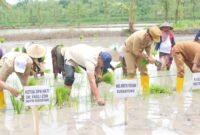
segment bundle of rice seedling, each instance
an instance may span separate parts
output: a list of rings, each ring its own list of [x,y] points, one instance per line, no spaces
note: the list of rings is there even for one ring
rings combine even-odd
[[[102,81],[103,82],[113,85],[114,83],[114,75],[110,72],[105,72],[107,73],[103,74]]]
[[[17,112],[17,114],[20,114],[23,108],[23,101],[20,100],[15,98],[14,96],[10,96],[11,102],[13,106],[15,112]]]
[[[67,87],[62,86],[58,86],[55,88],[56,96],[56,105],[60,106],[61,108],[62,106],[63,105],[65,101],[69,100],[70,90],[70,89],[65,88]]]
[[[146,66],[148,63],[148,61],[144,59],[143,59],[139,61],[139,64],[142,66]]]
[[[75,66],[75,72],[78,73],[82,73],[81,67],[77,66],[76,68]]]
[[[172,94],[172,91],[170,89],[163,86],[152,84],[154,85],[151,85],[149,89],[150,89],[150,93],[153,94],[162,94],[160,93],[167,94]]]
[[[20,52],[20,48],[18,47],[17,47],[13,50],[16,52]]]

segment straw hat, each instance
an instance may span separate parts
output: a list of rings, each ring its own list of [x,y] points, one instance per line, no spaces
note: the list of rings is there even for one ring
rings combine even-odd
[[[154,42],[156,43],[160,42],[161,31],[157,26],[153,26],[149,28],[149,33],[152,37]]]
[[[33,44],[27,48],[27,53],[30,57],[35,58],[41,58],[45,56],[46,52],[46,50],[44,46],[36,44]]]
[[[171,28],[169,29],[172,30],[173,28],[170,23],[166,22],[164,22],[164,23],[160,25],[160,29],[161,29],[165,27]]]

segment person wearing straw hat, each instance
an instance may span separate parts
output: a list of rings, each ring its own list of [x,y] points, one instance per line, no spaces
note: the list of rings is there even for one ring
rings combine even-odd
[[[32,62],[31,58],[26,54],[24,54],[16,52],[9,52],[3,56],[1,60],[0,73],[1,86],[0,95],[0,107],[4,107],[5,105],[3,89],[7,89],[8,90],[15,96],[17,96],[19,94],[16,89],[13,88],[6,85],[5,86],[5,82],[10,75],[14,72],[16,73],[20,80],[23,85],[25,85],[26,80],[27,80],[30,73],[29,71],[31,70]],[[27,67],[29,68],[26,68]]]
[[[160,25],[160,28],[162,32],[162,34],[160,42],[156,44],[155,49],[157,52],[159,49],[159,56],[160,60],[162,63],[161,69],[157,69],[160,70],[165,70],[165,69],[169,70],[171,66],[173,58],[172,60],[172,49],[175,44],[174,36],[172,32],[173,27],[172,27],[170,23],[166,22],[164,22],[164,23]]]
[[[183,90],[184,78],[184,64],[186,64],[193,73],[200,72],[200,47],[199,43],[198,43],[194,41],[183,41],[181,42],[177,42],[175,46],[173,47],[172,51],[174,59],[177,69],[176,87],[177,92],[181,92]]]
[[[194,41],[195,41],[199,43],[200,43],[200,30],[199,30],[196,35]]]
[[[123,52],[125,63],[126,68],[123,68],[127,70],[127,78],[130,79],[134,78],[136,74],[136,72],[137,66],[139,70],[141,75],[141,83],[143,90],[145,89],[149,89],[149,76],[148,76],[146,64],[141,64],[141,61],[146,61],[149,63],[153,64],[156,62],[154,58],[152,57],[150,52],[153,42],[157,43],[158,42],[160,41],[161,32],[159,28],[157,26],[153,26],[146,30],[144,30],[138,31],[134,33],[125,40],[125,43],[123,47]]]
[[[32,76],[33,74],[36,78],[37,74],[40,74],[42,77],[44,74],[44,69],[45,71],[44,64],[44,58],[46,57],[44,57],[46,53],[46,50],[44,46],[37,44],[32,44],[28,46],[26,50],[28,55],[33,59],[33,69],[31,73]]]
[[[58,73],[62,73],[63,77],[65,76],[64,73],[64,58],[62,54],[61,53],[61,49],[65,46],[61,45],[56,45],[56,46],[52,48],[51,52],[52,60],[53,67],[54,79],[57,79]]]
[[[96,79],[102,74],[103,70],[108,70],[106,69],[110,68],[110,63],[112,59],[112,56],[106,51],[101,48],[93,47],[90,46],[85,44],[78,44],[67,48],[62,49],[62,54],[64,57],[64,61],[65,61],[64,65],[65,75],[65,86],[70,89],[73,83],[75,78],[74,77],[75,67],[79,66],[84,68],[86,71],[89,82],[90,87],[92,95],[93,95],[98,105],[100,105],[100,106],[105,104],[103,100],[101,99],[98,88],[96,83]]]
[[[24,86],[26,85],[31,72],[32,72],[33,63],[33,59],[40,57],[44,57],[46,51],[43,47],[36,45],[35,46],[27,49],[27,53],[13,52],[6,53],[2,58],[0,62],[0,80],[4,82],[7,80],[7,79],[13,72],[17,74],[18,78],[19,78],[22,85]],[[0,94],[0,104],[1,106],[5,106],[4,95],[3,90],[4,88],[10,91],[13,95],[17,96],[19,94],[15,89],[8,86],[1,82],[0,85],[1,83],[0,89],[1,87]]]

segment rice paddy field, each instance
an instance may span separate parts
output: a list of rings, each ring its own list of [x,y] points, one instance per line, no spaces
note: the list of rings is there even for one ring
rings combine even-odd
[[[140,80],[140,76],[138,72],[136,78],[139,84],[139,91],[136,97],[131,97],[127,99],[127,104],[123,98],[118,98],[114,95],[115,85],[104,83],[99,83],[99,88],[102,98],[106,101],[106,106],[99,106],[95,104],[90,95],[91,95],[85,71],[75,74],[75,81],[71,92],[71,96],[66,99],[56,100],[56,87],[63,87],[63,79],[61,75],[59,75],[57,80],[53,79],[50,50],[54,46],[61,43],[66,46],[71,46],[77,43],[85,43],[94,46],[102,46],[108,48],[122,45],[126,37],[120,36],[116,36],[112,37],[87,37],[80,39],[81,38],[58,39],[34,40],[35,43],[39,43],[45,45],[47,49],[46,60],[46,67],[50,72],[45,74],[45,76],[37,78],[37,83],[41,85],[46,85],[50,87],[51,91],[51,101],[49,106],[38,106],[37,108],[39,115],[39,134],[42,135],[99,135],[176,135],[200,135],[200,105],[200,92],[197,90],[195,91],[191,89],[192,81],[191,83],[192,74],[186,67],[184,89],[183,94],[177,94],[175,91],[176,68],[173,62],[170,71],[157,71],[155,65],[149,65],[148,70],[152,89],[157,89],[156,86],[161,86],[168,91],[163,94],[157,92],[144,96],[141,93]],[[34,116],[32,110],[28,107],[24,107],[19,114],[14,110],[9,93],[5,92],[6,98],[6,109],[0,110],[0,135],[35,135]],[[21,47],[29,41],[23,40],[17,41],[10,41],[2,43],[1,47],[7,52],[17,47]],[[7,83],[20,90],[22,87],[16,75],[13,74],[8,78]],[[122,79],[122,69],[119,68],[112,72],[114,76],[115,81]],[[193,35],[175,35],[177,41],[184,40],[193,40]],[[125,113],[126,113],[128,117],[126,125],[124,117]],[[127,105],[127,111],[125,111],[126,103]]]

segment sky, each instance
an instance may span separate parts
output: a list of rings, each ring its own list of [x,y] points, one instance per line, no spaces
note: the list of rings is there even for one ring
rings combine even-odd
[[[23,1],[21,0],[6,0],[7,2],[8,3],[13,5],[18,3],[19,1]],[[39,0],[42,1],[46,1],[44,0]]]
[[[13,4],[12,5],[17,3],[19,0],[6,0],[9,4]]]

